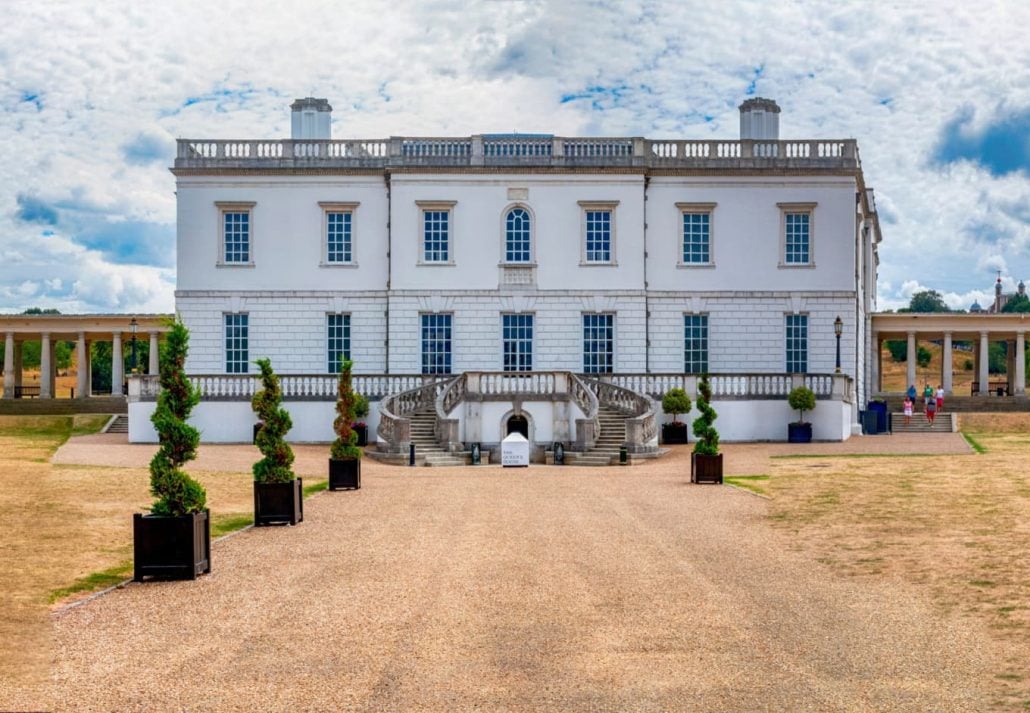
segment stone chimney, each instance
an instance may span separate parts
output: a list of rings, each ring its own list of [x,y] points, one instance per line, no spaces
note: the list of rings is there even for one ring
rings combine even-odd
[[[739,106],[740,116],[740,139],[746,140],[779,141],[779,114],[781,110],[774,100],[755,97],[745,101]]]
[[[327,99],[309,97],[296,99],[291,106],[291,138],[295,140],[331,140],[331,116],[332,108],[329,104]]]

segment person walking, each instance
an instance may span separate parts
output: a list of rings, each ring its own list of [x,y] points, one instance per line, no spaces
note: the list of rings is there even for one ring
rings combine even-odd
[[[939,384],[936,393],[936,410],[938,414],[943,413],[944,397],[944,391],[942,385]]]
[[[933,388],[928,381],[923,391],[924,403],[924,411],[928,410],[930,402],[934,402],[934,406],[936,407],[936,396]]]
[[[914,403],[917,396],[917,392],[916,388],[914,384],[910,384],[906,393],[908,399]]]
[[[904,424],[906,427],[910,425],[913,411],[913,401],[907,394],[903,403]]]
[[[936,397],[932,397],[927,400],[925,413],[926,415],[927,421],[931,427],[933,426],[937,409],[936,406]]]

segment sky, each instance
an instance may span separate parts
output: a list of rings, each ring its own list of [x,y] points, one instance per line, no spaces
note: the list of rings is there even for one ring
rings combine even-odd
[[[0,0],[0,156],[0,313],[40,306],[72,313],[170,312],[174,309],[176,212],[172,166],[176,138],[288,138],[290,104],[295,97],[327,97],[332,105],[334,138],[373,138],[517,132],[580,136],[737,139],[740,102],[752,96],[772,97],[781,107],[781,139],[857,138],[866,182],[875,189],[881,227],[878,308],[904,307],[914,291],[936,289],[953,309],[990,301],[999,269],[1006,292],[1030,277],[1030,45],[1030,1],[989,2],[789,2],[503,1],[481,2],[237,1]]]

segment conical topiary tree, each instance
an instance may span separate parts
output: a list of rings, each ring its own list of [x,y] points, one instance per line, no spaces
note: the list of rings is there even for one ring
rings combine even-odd
[[[199,392],[186,377],[184,368],[188,350],[189,332],[181,320],[175,319],[161,348],[159,366],[161,388],[154,413],[151,420],[158,434],[160,447],[150,463],[150,479],[151,493],[156,499],[151,508],[153,515],[179,516],[200,512],[206,507],[206,493],[203,487],[180,469],[183,464],[195,458],[199,439],[199,431],[187,423],[190,413],[200,400]]]
[[[693,422],[692,430],[697,439],[693,452],[702,455],[718,455],[719,435],[713,424],[718,416],[710,403],[712,394],[708,374],[701,376],[698,386],[698,396],[695,404],[700,414]]]
[[[343,360],[338,380],[338,397],[336,405],[337,416],[333,425],[337,437],[331,446],[331,458],[339,460],[346,459],[360,459],[362,455],[361,449],[356,445],[358,437],[352,428],[355,418],[356,396],[353,390],[351,371],[354,364],[349,360]]]
[[[294,460],[294,453],[284,438],[292,426],[292,421],[288,412],[280,407],[282,396],[279,380],[273,370],[269,359],[265,358],[256,361],[260,370],[262,387],[252,398],[252,408],[259,417],[263,424],[254,441],[264,457],[253,465],[254,479],[260,483],[284,483],[296,479],[291,467]]]

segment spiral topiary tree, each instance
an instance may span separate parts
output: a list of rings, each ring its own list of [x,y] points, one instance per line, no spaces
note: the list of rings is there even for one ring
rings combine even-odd
[[[159,449],[150,463],[150,492],[156,499],[151,508],[152,515],[181,516],[203,511],[206,504],[206,492],[200,484],[188,476],[181,468],[183,464],[195,458],[200,433],[186,421],[200,399],[199,392],[186,377],[184,367],[188,351],[189,331],[181,321],[176,318],[161,348],[159,367],[159,382],[161,387],[155,411],[151,418],[159,438]]]
[[[332,459],[340,460],[345,459],[360,459],[362,455],[361,449],[356,445],[358,437],[352,428],[355,418],[355,409],[357,402],[357,396],[353,390],[351,371],[354,363],[349,360],[343,360],[338,380],[338,397],[336,405],[337,416],[333,425],[337,438],[332,444],[330,453]]]
[[[719,435],[713,424],[718,416],[710,403],[712,395],[708,374],[701,376],[698,386],[698,394],[696,402],[696,406],[700,414],[693,422],[692,430],[697,440],[694,447],[693,452],[700,455],[718,455]]]
[[[282,399],[282,393],[278,377],[274,372],[269,359],[265,358],[256,361],[260,370],[262,387],[252,398],[252,408],[259,417],[263,424],[257,435],[255,442],[264,457],[253,465],[253,473],[256,481],[262,483],[286,483],[296,478],[291,466],[294,461],[294,453],[284,437],[292,426],[292,421],[288,412],[280,407]]]

